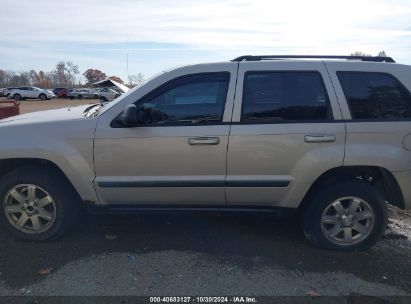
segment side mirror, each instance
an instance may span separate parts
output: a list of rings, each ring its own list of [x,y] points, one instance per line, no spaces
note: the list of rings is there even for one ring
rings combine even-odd
[[[125,109],[121,115],[120,116],[120,122],[125,126],[134,126],[138,124],[139,122],[139,112],[136,106],[137,105],[131,104],[129,105],[127,105]]]

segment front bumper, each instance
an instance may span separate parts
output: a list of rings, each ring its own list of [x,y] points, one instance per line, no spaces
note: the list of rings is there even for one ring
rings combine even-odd
[[[411,170],[407,170],[409,171],[404,171],[392,172],[393,175],[397,181],[402,192],[403,197],[404,201],[404,208],[407,209],[411,209]]]

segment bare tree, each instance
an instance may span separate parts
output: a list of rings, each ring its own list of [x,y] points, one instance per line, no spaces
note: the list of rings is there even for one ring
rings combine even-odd
[[[20,78],[17,76],[15,72],[11,71],[2,71],[2,79],[1,81],[2,85],[0,86],[4,87],[15,86],[20,82]]]
[[[6,72],[2,70],[0,70],[0,87],[6,87],[7,85],[6,76]]]
[[[354,56],[364,56],[368,57],[372,56],[372,55],[364,53],[364,52],[359,51],[355,51],[355,52],[349,55]]]
[[[364,56],[368,57],[372,56],[372,55],[359,51],[357,51],[349,55],[354,56]],[[386,57],[387,57],[387,55],[385,51],[383,50],[379,52],[378,52],[377,56]]]
[[[383,50],[379,52],[377,56],[386,57],[387,57],[387,55],[385,51]]]
[[[57,62],[56,69],[52,72],[54,75],[54,79],[57,85],[60,86],[73,86],[76,80],[76,76],[77,74],[78,76],[79,72],[78,66],[69,61],[67,62],[62,61],[58,63]]]
[[[139,74],[129,75],[128,78],[129,85],[133,87],[134,86],[141,84],[144,80],[144,75],[141,73],[137,73]]]
[[[30,72],[26,71],[19,72],[19,76],[18,74],[19,80],[19,85],[30,85]]]
[[[66,71],[68,75],[68,78],[70,86],[72,86],[74,85],[76,81],[76,77],[79,73],[79,68],[77,64],[76,66],[73,62],[69,61],[67,62],[66,63]]]

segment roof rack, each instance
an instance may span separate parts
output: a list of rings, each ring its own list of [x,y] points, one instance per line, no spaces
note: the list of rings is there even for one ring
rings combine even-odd
[[[354,60],[374,62],[387,62],[396,63],[391,57],[377,56],[351,56],[329,55],[264,55],[258,56],[247,55],[241,56],[236,58],[232,60],[233,62],[248,61],[274,60],[283,59],[339,59]]]

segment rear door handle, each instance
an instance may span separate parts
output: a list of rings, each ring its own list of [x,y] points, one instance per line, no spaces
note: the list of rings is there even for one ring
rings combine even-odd
[[[304,141],[310,143],[320,143],[335,142],[336,138],[336,136],[332,134],[309,134],[304,136]]]
[[[188,144],[191,145],[218,145],[220,141],[220,138],[218,137],[189,137],[188,140]]]

